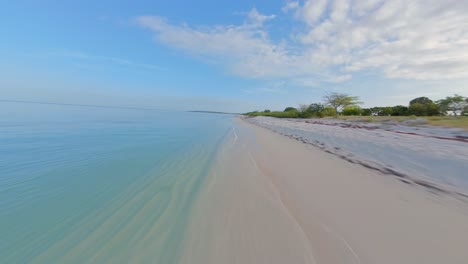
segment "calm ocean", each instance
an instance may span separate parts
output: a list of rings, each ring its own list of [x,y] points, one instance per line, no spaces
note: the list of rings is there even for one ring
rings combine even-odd
[[[127,263],[131,262],[176,263],[191,206],[203,182],[217,149],[231,128],[232,116],[226,115],[146,110],[118,109],[0,102],[0,263],[74,263],[95,262]]]

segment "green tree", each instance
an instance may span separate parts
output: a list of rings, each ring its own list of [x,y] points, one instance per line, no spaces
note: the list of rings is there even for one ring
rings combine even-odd
[[[393,112],[393,111],[392,107],[382,107],[382,109],[380,113],[381,116],[391,116]]]
[[[410,101],[410,105],[408,111],[411,114],[419,116],[429,116],[438,115],[440,114],[439,105],[435,104],[433,101],[426,97],[420,97],[414,99]]]
[[[445,114],[447,114],[450,110],[455,116],[460,115],[461,115],[467,105],[467,102],[466,102],[464,97],[460,95],[455,94],[455,95],[450,97],[450,96],[440,100],[436,102],[439,106],[441,111]]]
[[[361,115],[362,109],[358,106],[352,105],[354,106],[348,106],[344,108],[343,107],[342,114],[346,116],[350,116],[355,115],[353,116]]]
[[[292,107],[286,107],[284,111],[285,112],[298,111],[296,108]]]
[[[328,116],[336,116],[337,114],[336,110],[332,107],[325,107],[321,113],[322,118],[323,117]]]
[[[434,103],[431,103],[426,105],[426,115],[429,116],[433,116],[440,115],[440,109],[439,105],[438,105]]]
[[[325,107],[323,104],[317,103],[313,103],[308,106],[307,111],[311,112],[312,113],[317,114],[321,112],[322,112]]]
[[[410,113],[417,116],[425,116],[427,111],[427,107],[423,104],[419,103],[414,103],[409,106],[409,113]]]
[[[393,112],[392,107],[373,107],[369,109],[371,110],[372,115],[377,116],[390,116]]]
[[[298,108],[299,114],[298,116],[302,118],[307,118],[313,116],[308,112],[308,108],[309,106],[304,104],[300,104]]]
[[[337,116],[340,111],[344,108],[348,106],[351,106],[360,104],[362,103],[358,101],[359,97],[355,96],[351,96],[347,94],[333,93],[324,96],[324,100],[328,105],[334,109],[336,113],[335,116]]]
[[[367,108],[363,108],[362,110],[361,108],[361,115],[364,116],[371,116],[372,114],[372,113],[371,109]]]
[[[391,115],[394,116],[404,116],[408,115],[408,107],[400,105],[398,105],[393,107],[392,106],[392,111]]]
[[[433,103],[433,101],[426,97],[419,97],[417,98],[416,98],[412,100],[411,100],[409,104],[411,105],[415,103],[419,103],[423,105],[431,103]]]
[[[323,104],[319,103],[313,103],[309,105],[307,109],[307,112],[309,116],[322,117],[324,116],[323,113],[322,113],[325,108],[325,107]]]

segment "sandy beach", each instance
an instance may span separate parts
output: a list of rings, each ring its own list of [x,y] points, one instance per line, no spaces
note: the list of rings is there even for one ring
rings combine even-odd
[[[468,211],[465,203],[449,196],[441,195],[402,181],[378,171],[350,162],[310,144],[306,144],[244,121],[237,119],[230,135],[220,151],[193,209],[188,228],[180,263],[269,263],[393,263],[465,263],[468,258]]]

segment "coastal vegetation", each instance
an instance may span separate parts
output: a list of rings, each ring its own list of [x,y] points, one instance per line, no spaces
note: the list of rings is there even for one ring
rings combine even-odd
[[[457,94],[435,101],[425,97],[419,97],[410,101],[407,106],[402,105],[390,106],[377,106],[369,108],[360,108],[361,103],[359,97],[346,94],[337,93],[333,93],[323,96],[323,102],[312,103],[308,105],[304,104],[297,107],[287,107],[282,111],[273,111],[269,110],[248,112],[244,114],[251,117],[258,116],[267,116],[279,118],[337,118],[351,120],[370,121],[368,122],[393,120],[394,121],[404,121],[424,117],[427,124],[455,127],[460,127],[468,129],[468,98]]]
[[[282,111],[272,111],[267,109],[263,111],[256,111],[245,113],[245,115],[252,116],[267,116],[283,118],[300,118],[337,116],[456,116],[468,116],[468,98],[457,94],[445,98],[437,101],[434,101],[426,97],[419,97],[414,99],[409,102],[408,106],[399,105],[382,107],[378,106],[369,108],[361,108],[359,105],[363,103],[359,101],[359,97],[346,94],[333,93],[325,96],[323,102],[299,105],[299,107],[287,107]]]
[[[324,100],[328,106],[332,107],[335,111],[335,116],[338,116],[339,113],[345,111],[345,113],[351,114],[358,114],[359,110],[359,109],[358,105],[362,103],[358,101],[360,97],[354,96],[350,96],[346,94],[332,93],[324,96]]]

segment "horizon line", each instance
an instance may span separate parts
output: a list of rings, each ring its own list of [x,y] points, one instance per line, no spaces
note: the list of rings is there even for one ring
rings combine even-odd
[[[170,111],[172,110],[162,109],[152,108],[130,107],[122,106],[100,105],[88,104],[68,103],[52,102],[36,101],[18,100],[0,99],[0,102],[13,103],[18,103],[35,104],[50,105],[71,106],[89,107],[102,108],[126,109],[139,110],[163,111]],[[182,111],[184,110],[180,110],[178,111]]]

